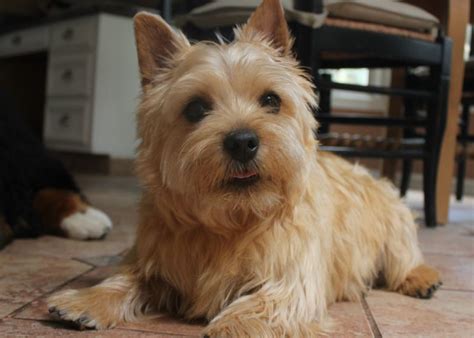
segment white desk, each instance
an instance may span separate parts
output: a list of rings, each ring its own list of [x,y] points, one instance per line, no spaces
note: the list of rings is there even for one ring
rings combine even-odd
[[[102,154],[117,158],[130,158],[134,156],[136,138],[135,125],[135,110],[140,89],[138,67],[134,39],[132,18],[104,13],[100,13],[6,33],[0,36],[0,58],[21,55],[41,51],[48,51],[48,57],[45,112],[44,117],[44,142],[49,149],[72,151],[93,154]]]

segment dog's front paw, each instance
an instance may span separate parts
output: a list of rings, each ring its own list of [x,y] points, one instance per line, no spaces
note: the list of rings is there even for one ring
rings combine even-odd
[[[409,273],[404,282],[398,287],[396,291],[405,295],[418,298],[428,299],[432,297],[435,292],[442,284],[440,277],[439,272],[432,268],[426,265],[420,265]]]
[[[79,211],[63,219],[61,223],[61,228],[65,233],[67,237],[71,238],[84,240],[87,239],[100,239],[106,236],[112,227],[112,223],[109,217],[101,211],[95,208],[89,206],[83,211]]]
[[[82,294],[85,291],[77,290],[67,290],[54,295],[48,299],[48,311],[54,318],[64,320],[72,323],[77,326],[80,330],[89,329],[104,329],[114,326],[115,324],[99,313],[100,309],[95,307],[89,296]]]

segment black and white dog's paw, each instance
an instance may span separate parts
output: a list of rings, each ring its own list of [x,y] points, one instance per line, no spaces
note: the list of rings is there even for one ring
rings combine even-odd
[[[99,210],[90,206],[89,206],[83,211],[78,211],[63,219],[60,225],[67,237],[81,240],[92,239],[100,239],[105,237],[112,227],[112,223],[110,219],[106,214]]]

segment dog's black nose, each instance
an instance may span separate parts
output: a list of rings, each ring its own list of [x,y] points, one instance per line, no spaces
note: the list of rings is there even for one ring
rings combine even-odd
[[[230,156],[234,159],[239,161],[243,163],[247,162],[253,159],[257,153],[259,145],[259,140],[257,135],[253,131],[246,129],[242,129],[233,131],[226,136],[224,140],[224,148]]]

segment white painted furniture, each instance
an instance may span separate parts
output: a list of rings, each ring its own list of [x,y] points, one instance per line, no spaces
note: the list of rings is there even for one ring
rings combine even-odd
[[[132,158],[134,154],[136,136],[135,127],[135,111],[140,85],[133,30],[133,18],[104,13],[100,13],[11,32],[0,36],[0,57],[8,57],[46,50],[48,54],[45,115],[44,122],[44,141],[47,147],[51,149],[106,155],[116,158]]]

